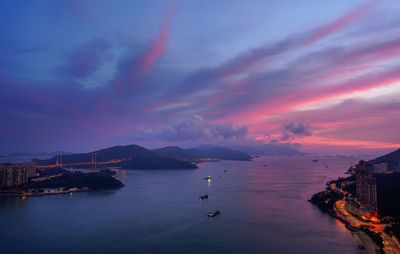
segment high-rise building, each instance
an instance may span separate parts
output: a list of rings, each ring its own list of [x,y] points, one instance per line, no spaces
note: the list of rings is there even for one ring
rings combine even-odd
[[[363,202],[365,198],[364,196],[365,190],[364,192],[365,181],[365,177],[369,175],[370,171],[370,165],[366,162],[362,160],[356,165],[355,169],[356,175],[356,195],[357,199],[359,202]]]
[[[27,182],[28,182],[29,178],[35,176],[36,176],[36,168],[34,163],[24,163],[20,164],[0,164],[0,187],[11,187],[18,186]]]
[[[364,161],[360,161],[356,168],[356,195],[357,199],[363,207],[369,210],[377,211],[377,200],[376,183],[376,179],[370,173],[370,165]]]
[[[370,175],[365,178],[365,183],[364,192],[365,202],[370,208],[375,209],[377,208],[377,199],[376,182],[376,178]]]

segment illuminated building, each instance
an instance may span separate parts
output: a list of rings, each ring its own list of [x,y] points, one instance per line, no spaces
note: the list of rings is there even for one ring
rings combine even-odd
[[[21,164],[0,164],[0,187],[11,187],[18,186],[28,181],[30,177],[35,176],[36,176],[36,168],[34,163],[23,163]]]
[[[376,184],[376,180],[370,173],[370,165],[364,161],[360,161],[356,168],[356,194],[357,200],[361,205],[362,210],[368,211],[371,216],[374,215],[376,216],[377,210],[377,199]]]
[[[382,162],[384,163],[374,164],[373,167],[373,173],[377,174],[382,173],[387,173],[388,171],[388,163],[386,162]]]
[[[365,176],[364,191],[364,196],[365,204],[369,206],[374,209],[378,208],[377,207],[377,199],[376,182],[376,178],[370,175],[366,177]]]

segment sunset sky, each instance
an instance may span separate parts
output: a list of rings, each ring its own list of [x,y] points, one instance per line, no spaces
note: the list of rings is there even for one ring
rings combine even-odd
[[[51,151],[89,151],[117,144],[137,144],[152,148],[168,145],[190,146],[200,144],[241,145],[253,145],[262,143],[285,144],[305,152],[344,153],[380,153],[400,148],[400,0],[367,1],[350,0],[283,0],[279,1],[255,0],[186,0],[108,1],[104,0],[38,1],[4,1],[0,5],[0,152]]]

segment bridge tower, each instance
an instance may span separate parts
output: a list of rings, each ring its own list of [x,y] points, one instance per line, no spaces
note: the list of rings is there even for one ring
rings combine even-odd
[[[97,168],[97,156],[96,152],[92,152],[91,157],[92,155],[91,162],[91,167],[95,169]]]

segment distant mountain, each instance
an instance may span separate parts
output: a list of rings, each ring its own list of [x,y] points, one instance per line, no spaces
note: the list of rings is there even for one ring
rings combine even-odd
[[[191,148],[193,149],[184,149],[177,146],[168,146],[166,147],[161,148],[157,149],[154,149],[153,151],[165,157],[180,159],[189,160],[194,160],[202,158],[205,158],[205,153],[197,149]]]
[[[35,158],[46,159],[53,157],[60,153],[61,152],[37,152],[35,153],[18,153],[4,154],[0,155],[0,163],[20,163],[30,161]],[[72,154],[67,152],[66,152],[62,152],[64,154]]]
[[[389,170],[393,170],[394,168],[399,166],[400,162],[400,149],[397,150],[383,156],[379,157],[369,161],[369,162],[371,165],[386,162],[388,163],[388,168]]]
[[[155,152],[165,157],[180,159],[192,161],[209,158],[210,159],[230,160],[247,161],[251,160],[251,156],[243,152],[229,149],[224,147],[204,145],[197,147],[188,149],[184,149],[176,146],[168,146],[163,148],[152,150]]]
[[[198,167],[189,162],[179,160],[165,157],[157,153],[137,145],[128,145],[126,146],[115,146],[108,148],[95,151],[96,157],[97,167],[115,166],[119,166],[125,169],[192,169]],[[90,167],[92,159],[92,153],[81,153],[77,154],[62,155],[62,161],[63,165]],[[39,165],[55,165],[57,160],[56,156],[49,159],[37,159],[32,160]]]
[[[234,148],[238,150],[245,152],[252,155],[260,155],[279,156],[287,156],[300,155],[305,153],[300,152],[293,148],[289,147],[285,145],[277,144],[263,144],[265,145],[253,146],[239,146]]]
[[[228,160],[251,161],[252,157],[246,153],[241,151],[231,149],[224,147],[208,145],[202,145],[194,148],[197,149],[201,151],[207,155],[208,157],[217,159],[226,160]]]

